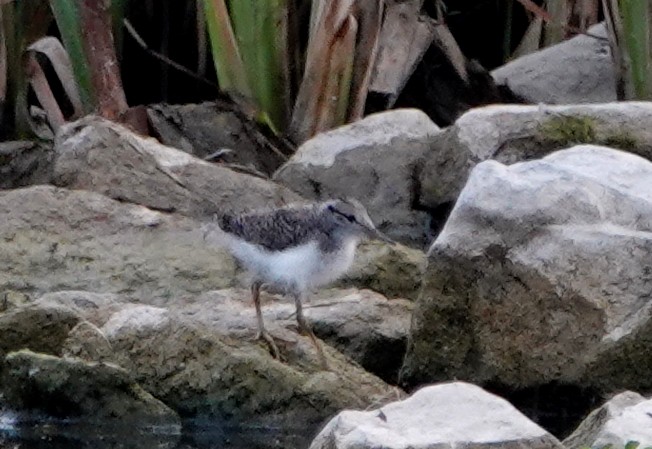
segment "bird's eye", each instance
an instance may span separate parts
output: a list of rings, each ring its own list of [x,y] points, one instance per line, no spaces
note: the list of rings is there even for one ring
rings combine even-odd
[[[343,212],[336,209],[333,205],[329,205],[328,208],[330,211],[340,216],[345,218],[351,223],[355,222],[356,220],[354,216]]]

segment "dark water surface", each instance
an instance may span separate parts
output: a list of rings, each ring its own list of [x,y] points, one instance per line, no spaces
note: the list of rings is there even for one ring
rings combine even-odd
[[[60,425],[54,426],[43,424],[17,428],[4,426],[0,428],[0,449],[150,449],[301,449],[307,449],[314,436],[311,432],[303,432],[296,430],[290,433],[281,430],[259,429],[227,429],[203,426],[190,426],[181,433],[176,429],[152,429],[148,431],[137,431],[117,428],[109,430],[104,429],[100,432],[96,429],[85,427]]]

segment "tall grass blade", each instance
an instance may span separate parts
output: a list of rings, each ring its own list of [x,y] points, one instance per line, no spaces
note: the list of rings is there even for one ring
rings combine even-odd
[[[355,49],[355,62],[352,75],[348,121],[354,121],[360,119],[363,115],[370,84],[372,72],[375,64],[378,51],[384,8],[384,2],[380,0],[367,0],[358,4],[358,12],[357,16],[358,26],[358,38]]]
[[[544,46],[551,46],[564,40],[568,26],[569,10],[570,12],[569,0],[546,0],[547,11],[550,16],[550,21],[547,21],[544,27]]]
[[[242,61],[253,92],[253,98],[258,106],[261,117],[267,117],[274,129],[285,129],[289,120],[290,89],[289,78],[290,66],[288,48],[288,0],[231,0],[230,5],[231,17]]]
[[[27,108],[27,93],[28,87],[23,60],[23,52],[28,44],[45,35],[52,18],[47,2],[39,1],[15,1],[2,4],[2,25],[4,33],[3,41],[6,51],[6,91],[0,125],[3,132],[12,133],[14,138],[25,138],[31,134],[30,120]]]
[[[354,0],[335,0],[328,2],[315,2],[312,6],[317,9],[318,13],[313,12],[312,17],[316,17],[308,47],[304,74],[293,109],[290,127],[290,136],[296,143],[300,143],[311,137],[320,130],[328,128],[325,110],[334,107],[332,100],[333,96],[340,98],[339,92],[335,95],[328,86],[331,73],[331,63],[334,57],[334,49],[337,40],[342,38],[341,32],[346,29],[351,12]]]
[[[651,73],[650,52],[649,5],[647,0],[620,0],[620,11],[623,25],[625,50],[629,58],[630,66],[630,76],[635,98],[640,100],[651,99]]]
[[[73,108],[73,115],[68,118],[75,119],[81,117],[84,112],[69,56],[59,40],[51,36],[47,36],[40,39],[28,47],[27,51],[31,53],[39,53],[45,56],[50,62]],[[35,59],[33,54],[28,55]]]
[[[603,11],[608,32],[609,42],[616,81],[616,92],[618,100],[624,100],[633,98],[634,92],[630,75],[631,71],[629,58],[627,54],[624,42],[624,28],[618,0],[602,0]]]
[[[85,56],[81,20],[77,5],[77,0],[50,0],[50,6],[55,17],[62,39],[71,61],[73,69],[79,88],[80,98],[86,113],[92,111],[97,107],[96,97],[92,81],[92,77],[88,61]]]
[[[95,0],[78,0],[79,10],[79,23],[81,31],[80,35],[84,40],[83,48],[85,59],[88,63],[93,89],[96,95],[99,115],[110,120],[121,121],[128,108],[122,84],[115,48],[112,31],[112,20],[110,11],[106,3]]]
[[[543,28],[543,18],[539,16],[534,16],[524,34],[518,46],[510,56],[510,59],[515,59],[521,56],[532,53],[539,50]]]
[[[203,4],[209,33],[213,58],[220,87],[223,91],[250,101],[253,97],[252,92],[240,54],[226,5],[224,0],[203,0]]]
[[[46,78],[45,74],[36,59],[34,52],[28,52],[26,63],[26,75],[38,100],[45,112],[50,126],[55,133],[65,122],[63,114]]]
[[[334,95],[332,99],[335,103],[332,113],[325,111],[330,120],[323,124],[321,128],[315,131],[320,132],[341,125],[347,122],[351,88],[354,69],[356,37],[358,33],[358,23],[351,14],[345,22],[342,30],[338,38],[333,46],[333,60],[330,78],[334,83],[333,87]]]

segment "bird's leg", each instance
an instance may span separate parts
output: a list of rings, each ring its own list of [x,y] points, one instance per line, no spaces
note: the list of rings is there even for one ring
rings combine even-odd
[[[328,370],[328,366],[326,358],[322,348],[314,334],[309,324],[306,320],[303,314],[302,305],[302,293],[295,293],[294,296],[296,308],[296,313],[298,325],[300,330],[309,336],[312,342],[316,348],[319,355],[320,360],[322,367],[326,370]]]
[[[264,325],[260,302],[260,290],[262,283],[256,280],[251,287],[252,295],[256,311],[257,318],[258,324],[258,332],[255,339],[263,339],[268,345],[273,353],[274,358],[280,360],[280,355],[277,347],[272,337],[266,330]]]

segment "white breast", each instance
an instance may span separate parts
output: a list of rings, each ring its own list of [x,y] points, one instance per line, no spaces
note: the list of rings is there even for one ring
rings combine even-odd
[[[317,242],[312,242],[279,252],[268,251],[258,246],[239,240],[232,240],[228,246],[234,256],[252,273],[265,282],[287,287],[296,286],[301,289],[323,285],[333,281],[342,275],[351,265],[353,261],[357,244],[356,239],[350,239],[337,251],[325,254],[320,251]]]

